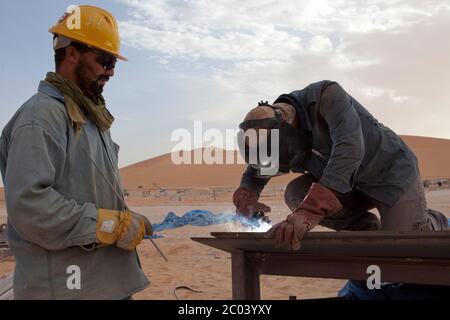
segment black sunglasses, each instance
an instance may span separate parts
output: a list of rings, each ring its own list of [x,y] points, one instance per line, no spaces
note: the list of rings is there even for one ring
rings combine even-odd
[[[85,52],[89,51],[93,52],[96,56],[95,60],[106,70],[110,69],[114,69],[117,61],[116,57],[111,54],[108,53],[86,45],[78,42],[72,41],[70,45],[74,46],[76,48],[81,52]]]
[[[92,52],[96,53],[96,57],[95,59],[105,70],[110,69],[114,69],[117,61],[117,58],[110,54],[93,48],[90,48]]]

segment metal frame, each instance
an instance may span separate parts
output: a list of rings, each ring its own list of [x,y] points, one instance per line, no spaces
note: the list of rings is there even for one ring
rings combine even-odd
[[[232,298],[238,300],[260,300],[260,275],[275,275],[340,279],[365,280],[368,278],[367,267],[375,264],[381,268],[381,282],[398,282],[437,285],[450,285],[450,232],[426,232],[422,233],[378,232],[371,232],[311,232],[303,241],[303,248],[298,252],[293,252],[285,248],[274,249],[270,239],[265,239],[262,234],[254,233],[211,233],[217,238],[191,238],[195,241],[231,253],[232,265]],[[335,249],[330,251],[329,246]]]

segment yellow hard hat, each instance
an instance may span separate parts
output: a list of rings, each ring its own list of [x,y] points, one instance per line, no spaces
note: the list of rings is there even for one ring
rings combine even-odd
[[[50,33],[63,36],[84,44],[88,45],[109,53],[113,55],[117,58],[125,61],[128,59],[120,55],[120,39],[118,25],[116,20],[110,13],[103,9],[94,6],[82,5],[77,6],[70,6],[68,9],[55,25],[49,29]]]

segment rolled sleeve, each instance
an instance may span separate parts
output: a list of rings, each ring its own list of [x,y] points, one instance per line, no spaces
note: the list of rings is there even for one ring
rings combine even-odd
[[[323,92],[319,112],[329,127],[329,131],[332,142],[332,147],[330,157],[319,182],[323,185],[341,193],[347,193],[351,191],[351,180],[352,176],[359,167],[364,156],[365,151],[364,146],[364,140],[359,117],[351,102],[351,97],[337,83],[333,83],[326,88]]]

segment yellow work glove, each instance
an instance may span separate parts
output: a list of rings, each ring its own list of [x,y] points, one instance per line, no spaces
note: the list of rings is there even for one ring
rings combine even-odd
[[[102,245],[110,245],[114,244],[119,247],[126,250],[134,250],[139,243],[141,242],[145,235],[152,235],[153,233],[152,227],[150,221],[142,215],[128,210],[122,211],[106,209],[98,209],[98,218],[96,228],[96,234],[98,242]]]

